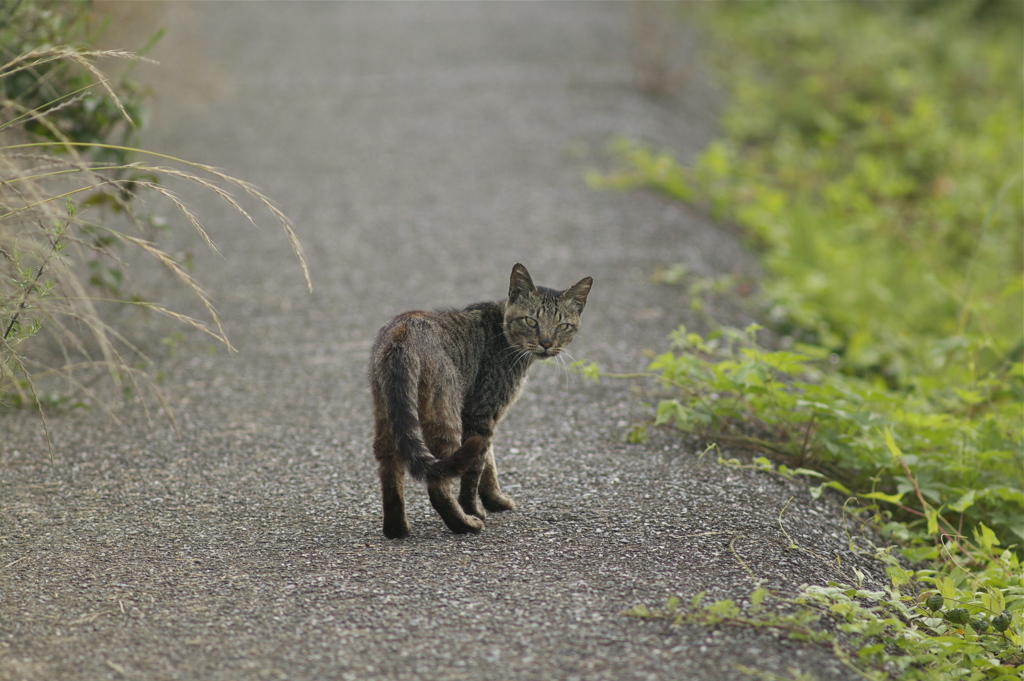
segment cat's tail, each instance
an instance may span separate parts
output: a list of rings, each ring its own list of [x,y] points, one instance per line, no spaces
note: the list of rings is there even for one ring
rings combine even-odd
[[[398,450],[412,477],[421,481],[436,482],[460,476],[472,467],[485,452],[486,446],[483,439],[477,435],[467,438],[458,449],[440,459],[434,456],[423,441],[417,406],[418,400],[416,371],[410,371],[413,367],[393,350],[391,355],[382,362],[381,389],[384,406]]]
[[[431,454],[422,441],[399,441],[398,448],[406,462],[410,473],[416,479],[433,482],[459,477],[475,464],[485,450],[484,440],[479,436],[471,436],[456,450],[443,459],[438,459]]]

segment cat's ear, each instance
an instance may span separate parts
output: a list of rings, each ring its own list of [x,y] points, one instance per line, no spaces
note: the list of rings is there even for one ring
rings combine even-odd
[[[516,263],[512,270],[510,279],[509,300],[513,302],[521,296],[525,294],[529,294],[537,290],[528,271],[522,264]]]
[[[563,291],[562,297],[570,300],[576,304],[578,312],[582,312],[585,306],[593,281],[592,277],[589,276],[584,278],[564,292]]]

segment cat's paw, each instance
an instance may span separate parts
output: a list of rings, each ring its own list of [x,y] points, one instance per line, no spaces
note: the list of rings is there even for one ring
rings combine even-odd
[[[481,495],[481,499],[484,507],[487,511],[494,512],[501,512],[514,510],[515,504],[513,500],[509,497],[499,493],[485,495]]]
[[[383,532],[386,537],[390,539],[399,539],[408,537],[411,531],[408,523],[404,518],[397,521],[386,519],[383,528]]]
[[[459,503],[464,512],[468,516],[474,516],[482,520],[486,520],[487,512],[477,499],[470,501],[460,499]]]
[[[480,518],[470,515],[457,523],[456,522],[448,523],[449,530],[457,534],[464,534],[471,533],[476,534],[481,532],[484,526],[484,522]]]

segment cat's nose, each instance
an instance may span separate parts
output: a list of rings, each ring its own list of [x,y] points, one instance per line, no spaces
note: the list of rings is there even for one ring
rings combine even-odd
[[[553,344],[553,340],[549,339],[539,339],[538,342],[541,347],[546,350],[550,349]]]

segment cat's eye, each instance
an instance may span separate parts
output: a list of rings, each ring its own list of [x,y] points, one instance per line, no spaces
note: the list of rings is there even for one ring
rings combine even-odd
[[[565,322],[558,324],[557,329],[559,331],[565,331],[569,330],[571,326],[569,323],[563,323]]]
[[[528,317],[524,317],[523,320],[526,325],[531,328],[537,328],[538,324],[537,320]]]

